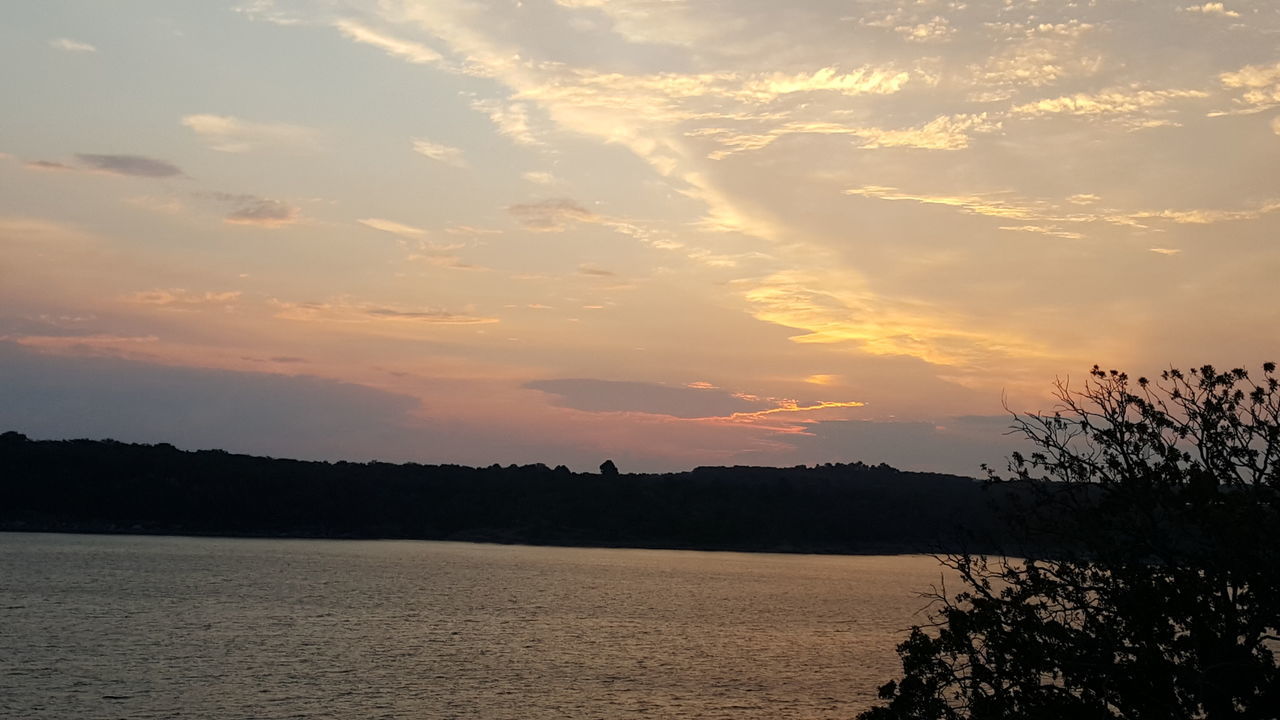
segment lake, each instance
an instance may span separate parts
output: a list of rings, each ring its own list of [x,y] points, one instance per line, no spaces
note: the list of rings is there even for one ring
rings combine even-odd
[[[941,579],[939,563],[925,556],[830,556],[509,546],[417,541],[286,540],[0,533],[0,716],[31,719],[102,718],[455,718],[472,720],[578,718],[850,718],[873,702],[877,686],[898,674],[895,647],[926,603],[916,595]]]

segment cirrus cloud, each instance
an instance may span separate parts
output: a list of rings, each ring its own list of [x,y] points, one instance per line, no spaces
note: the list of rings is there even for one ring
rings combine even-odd
[[[205,307],[214,307],[229,308],[241,297],[241,292],[235,291],[211,292],[213,291],[199,292],[190,291],[180,288],[170,288],[133,292],[121,298],[126,302],[134,304],[155,306],[173,309],[190,310]]]
[[[97,52],[97,48],[91,44],[64,37],[49,40],[49,47],[66,52],[77,53],[92,53]]]
[[[404,237],[421,237],[427,234],[423,229],[397,222],[380,218],[366,218],[355,221],[368,228]]]
[[[346,37],[359,43],[370,45],[381,49],[388,54],[414,64],[429,64],[441,61],[442,55],[423,44],[398,38],[375,30],[353,20],[343,19],[332,23]]]
[[[467,167],[467,163],[461,149],[419,138],[412,138],[412,147],[414,151],[424,156],[442,163],[456,167],[463,168]]]
[[[297,321],[341,325],[371,327],[392,325],[404,327],[438,325],[472,325],[498,323],[499,319],[466,312],[457,312],[439,308],[411,308],[356,301],[346,297],[342,297],[325,302],[291,302],[276,300],[272,302],[277,309],[274,317]]]
[[[224,222],[236,225],[248,225],[269,228],[277,228],[296,223],[300,218],[300,209],[286,202],[252,196],[241,196],[240,205],[224,216]]]
[[[155,178],[182,176],[183,172],[176,166],[168,162],[146,156],[126,154],[97,154],[82,153],[74,155],[80,164],[91,170],[115,175]]]
[[[569,224],[575,222],[593,222],[598,218],[595,214],[568,198],[553,198],[536,202],[509,206],[507,210],[525,229],[535,232],[560,232],[566,229]]]
[[[317,144],[320,136],[319,131],[313,128],[293,124],[252,122],[230,115],[195,114],[182,117],[181,124],[191,130],[212,149],[222,152],[235,153],[245,152],[265,146],[311,147]]]
[[[684,418],[727,417],[739,412],[753,412],[767,409],[767,404],[760,401],[751,401],[726,391],[711,388],[663,385],[649,382],[615,381],[586,378],[566,378],[537,380],[525,383],[523,387],[547,393],[553,396],[555,404],[589,412],[635,412]]]

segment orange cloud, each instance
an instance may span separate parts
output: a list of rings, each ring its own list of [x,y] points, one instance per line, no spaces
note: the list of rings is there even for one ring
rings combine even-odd
[[[334,301],[322,303],[273,301],[278,309],[275,317],[289,320],[344,325],[394,325],[404,327],[435,325],[468,325],[498,323],[497,318],[454,312],[437,308],[402,308],[339,299]]]
[[[131,293],[121,298],[127,302],[136,304],[158,306],[179,309],[192,309],[204,306],[231,307],[241,296],[240,291],[214,292],[190,292],[180,288],[174,289],[158,289]]]

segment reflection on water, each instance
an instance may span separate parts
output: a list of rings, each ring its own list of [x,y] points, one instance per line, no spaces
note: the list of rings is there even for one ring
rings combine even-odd
[[[937,561],[926,557],[852,557],[524,547],[409,541],[263,540],[0,533],[0,716],[29,718],[468,718],[848,718],[873,701],[876,686],[897,673],[893,649],[924,603],[915,594],[940,580]]]

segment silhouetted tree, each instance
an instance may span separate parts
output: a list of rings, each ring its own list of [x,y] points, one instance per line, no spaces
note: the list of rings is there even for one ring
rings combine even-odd
[[[1280,565],[1276,553],[1280,514],[1280,387],[1273,363],[1266,363],[1259,382],[1240,369],[1220,373],[1209,365],[1186,373],[1168,370],[1155,383],[1095,367],[1079,392],[1059,381],[1056,413],[1016,417],[1015,426],[1035,447],[1029,456],[1014,453],[1008,465],[1010,477],[992,479],[1030,488],[1019,522],[1020,559],[961,554],[946,558],[964,586],[957,595],[937,588],[931,624],[913,629],[899,650],[904,676],[879,690],[885,704],[860,715],[861,720],[1061,718],[1275,718],[1280,711],[1280,674],[1275,655],[1280,614]]]
[[[617,467],[611,459],[607,459],[599,467],[601,475],[607,477],[614,477],[618,476],[619,472]]]

